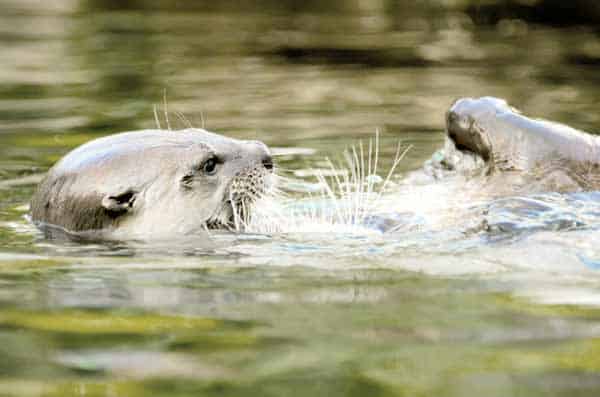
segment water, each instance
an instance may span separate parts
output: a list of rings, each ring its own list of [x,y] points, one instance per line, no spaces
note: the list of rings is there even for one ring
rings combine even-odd
[[[443,114],[456,97],[490,95],[506,98],[528,114],[564,122],[587,131],[600,130],[598,75],[593,60],[598,58],[600,42],[594,29],[583,26],[559,29],[506,20],[495,26],[477,26],[456,9],[391,2],[262,2],[254,5],[158,2],[66,1],[41,2],[1,0],[0,21],[0,396],[143,396],[234,395],[573,396],[594,395],[600,387],[600,348],[599,207],[597,193],[517,193],[495,200],[481,193],[481,181],[450,177],[436,184],[415,174],[443,143]],[[84,243],[46,240],[23,218],[38,177],[68,150],[95,137],[119,131],[155,127],[153,107],[161,104],[166,91],[172,127],[187,125],[173,114],[180,111],[191,124],[236,137],[262,140],[274,149],[278,166],[309,183],[312,168],[326,167],[325,157],[340,157],[342,149],[381,131],[382,167],[390,167],[398,140],[411,147],[394,178],[397,190],[386,206],[405,223],[393,233],[348,233],[216,234],[212,240],[145,243]]]

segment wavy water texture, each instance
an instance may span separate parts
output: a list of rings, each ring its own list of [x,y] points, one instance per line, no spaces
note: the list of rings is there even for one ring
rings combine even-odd
[[[553,397],[594,396],[599,388],[600,261],[597,193],[540,189],[510,172],[503,178],[480,172],[480,159],[436,150],[444,145],[444,113],[458,96],[494,95],[508,99],[526,112],[592,131],[600,126],[599,40],[593,25],[562,29],[527,22],[522,13],[511,14],[504,0],[491,9],[477,1],[299,1],[219,2],[72,0],[0,0],[0,394],[14,397],[96,397],[281,396],[503,396]],[[237,138],[264,141],[273,151],[281,191],[273,197],[282,215],[262,223],[265,233],[213,231],[166,241],[78,241],[48,239],[25,220],[26,205],[41,174],[72,148],[109,133],[153,128],[152,104],[162,102],[167,87],[169,123],[159,108],[156,115],[165,130],[199,126]],[[367,178],[378,193],[392,164],[398,139],[410,147],[375,206],[362,204],[364,216],[357,217],[356,203],[376,200],[343,195],[325,159],[352,175],[341,148],[367,141],[380,128],[378,172]],[[565,1],[511,1],[539,22],[541,4],[567,4]],[[316,177],[319,169],[336,195],[333,200]],[[333,217],[336,199],[349,208]],[[457,173],[452,164],[471,172]]]
[[[597,192],[545,192],[540,185],[537,191],[529,181],[530,174],[517,173],[487,174],[483,163],[471,154],[458,152],[447,146],[441,154],[436,153],[423,169],[399,176],[396,170],[410,148],[398,144],[393,162],[385,173],[378,167],[379,139],[377,135],[366,144],[359,143],[344,152],[342,163],[326,159],[327,168],[309,170],[314,182],[278,175],[279,188],[273,194],[258,198],[249,219],[243,222],[243,231],[251,241],[253,237],[268,236],[268,241],[258,246],[239,244],[237,250],[272,263],[268,258],[274,256],[283,263],[297,263],[306,254],[332,256],[317,265],[328,268],[340,266],[334,258],[368,255],[379,258],[378,266],[391,266],[433,274],[481,274],[527,270],[539,272],[560,272],[576,278],[597,268],[600,255],[593,236],[600,226],[600,200]],[[453,158],[452,171],[443,171],[438,164],[441,158]],[[222,235],[216,239],[230,239]]]

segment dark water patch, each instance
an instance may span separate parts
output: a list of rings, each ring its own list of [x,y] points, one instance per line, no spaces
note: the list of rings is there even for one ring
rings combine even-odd
[[[416,54],[409,54],[391,50],[338,48],[316,47],[282,47],[275,50],[270,54],[284,59],[290,62],[308,64],[326,64],[353,65],[371,67],[391,67],[400,68],[404,67],[408,68],[427,67],[436,65],[437,63],[417,56]]]
[[[567,57],[567,62],[575,65],[579,65],[589,67],[596,67],[600,65],[600,55],[575,54]]]
[[[527,2],[512,0],[498,0],[481,4],[476,1],[468,2],[467,11],[476,23],[494,24],[504,19],[513,19],[517,18],[532,22],[560,26],[587,25],[597,25],[600,21],[600,7],[595,1],[581,0],[577,0],[566,2],[559,0],[536,0]]]

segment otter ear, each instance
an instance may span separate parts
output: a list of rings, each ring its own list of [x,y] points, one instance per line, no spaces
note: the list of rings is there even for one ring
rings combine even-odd
[[[127,190],[123,192],[115,195],[107,195],[103,197],[102,201],[102,205],[106,210],[111,212],[118,213],[126,212],[131,210],[137,195],[135,191],[131,190]]]

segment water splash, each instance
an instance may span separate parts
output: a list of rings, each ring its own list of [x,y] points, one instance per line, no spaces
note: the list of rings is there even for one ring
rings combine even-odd
[[[343,152],[343,160],[336,163],[329,158],[325,159],[327,168],[312,170],[315,181],[307,190],[304,197],[291,196],[286,193],[288,187],[298,188],[298,181],[284,176],[277,176],[279,187],[271,194],[258,199],[243,230],[253,233],[322,233],[326,232],[347,233],[377,233],[377,229],[370,226],[372,217],[382,210],[382,199],[392,185],[396,169],[410,148],[399,143],[391,166],[383,178],[379,173],[379,135],[377,131],[374,140],[370,139],[367,146],[361,142]]]

